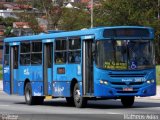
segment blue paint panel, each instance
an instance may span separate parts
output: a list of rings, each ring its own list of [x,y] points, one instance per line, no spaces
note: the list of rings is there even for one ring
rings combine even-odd
[[[15,94],[19,93],[18,92],[18,81],[16,81],[20,78],[18,78],[19,74],[18,76],[18,71],[19,70],[15,69],[13,71],[14,76],[13,74],[13,81],[14,89],[13,87],[14,93]]]
[[[51,95],[52,95],[52,82],[53,78],[52,75],[53,77],[52,68],[48,68],[48,94]]]
[[[43,76],[42,70],[42,66],[31,66],[33,67],[29,66],[19,66],[19,73],[20,77],[19,75],[19,81],[23,81],[27,79],[34,81],[42,81],[42,74]]]
[[[18,95],[22,95],[20,96],[24,95],[24,82],[20,82],[22,81],[18,82]]]
[[[10,94],[10,70],[9,66],[5,66],[3,69],[3,88],[4,92],[7,92],[5,93]],[[8,85],[9,85],[9,86],[8,87]]]
[[[31,76],[32,74],[31,80],[34,81],[43,81],[43,75],[42,70],[42,66],[32,66],[32,69],[30,69],[31,71]]]
[[[60,96],[69,97],[70,95],[70,82],[54,82],[53,85],[53,96],[57,97],[59,96],[62,97]]]
[[[81,71],[82,69],[80,64],[69,64],[68,63],[66,72],[68,80],[73,80],[71,79],[75,78],[79,81],[82,81],[82,72]]]
[[[43,82],[31,82],[32,90],[32,95],[35,96],[43,96]]]
[[[25,81],[27,79],[32,80],[31,71],[31,70],[30,66],[19,66],[19,72],[18,70],[19,77],[19,81]]]
[[[10,94],[10,81],[3,81],[3,91],[7,93],[8,94]]]

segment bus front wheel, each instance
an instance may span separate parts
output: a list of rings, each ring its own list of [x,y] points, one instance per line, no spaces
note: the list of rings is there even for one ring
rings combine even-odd
[[[133,106],[135,98],[134,96],[129,96],[127,97],[123,97],[121,98],[121,102],[123,106],[128,108]]]
[[[81,96],[80,93],[80,89],[78,83],[76,83],[74,87],[73,93],[74,103],[77,108],[82,108],[86,106],[87,104],[87,99]]]

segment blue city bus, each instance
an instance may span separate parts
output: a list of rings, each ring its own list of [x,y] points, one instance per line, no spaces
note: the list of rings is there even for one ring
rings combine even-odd
[[[116,26],[112,27],[100,27],[74,31],[64,31],[53,33],[28,36],[6,38],[4,41],[3,78],[3,87],[5,92],[11,95],[12,94],[24,95],[27,105],[42,104],[45,99],[49,99],[61,97],[64,97],[69,105],[74,105],[79,108],[86,106],[87,100],[108,99],[120,99],[124,107],[129,107],[133,106],[136,96],[144,97],[148,96],[152,96],[156,94],[155,58],[154,47],[154,31],[151,27],[133,26]]]

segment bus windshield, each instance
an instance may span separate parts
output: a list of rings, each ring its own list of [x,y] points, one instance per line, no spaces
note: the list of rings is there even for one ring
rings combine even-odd
[[[97,41],[96,44],[96,61],[97,67],[104,69],[121,70],[134,70],[150,68],[154,67],[154,54],[153,45],[153,41],[149,40],[105,40],[101,41]]]

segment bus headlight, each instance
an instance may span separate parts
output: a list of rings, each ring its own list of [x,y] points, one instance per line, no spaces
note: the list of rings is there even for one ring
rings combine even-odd
[[[149,80],[147,80],[147,83],[150,84],[152,82]]]
[[[103,84],[108,85],[108,82],[106,81],[103,82],[105,83]]]
[[[156,81],[153,79],[152,78],[151,83],[154,83]]]
[[[151,80],[150,80],[145,81],[149,84],[154,83],[156,81],[153,79]]]
[[[100,80],[100,84],[103,84],[108,85],[108,82],[106,81]]]
[[[103,84],[104,83],[101,79],[100,82],[100,84]]]

